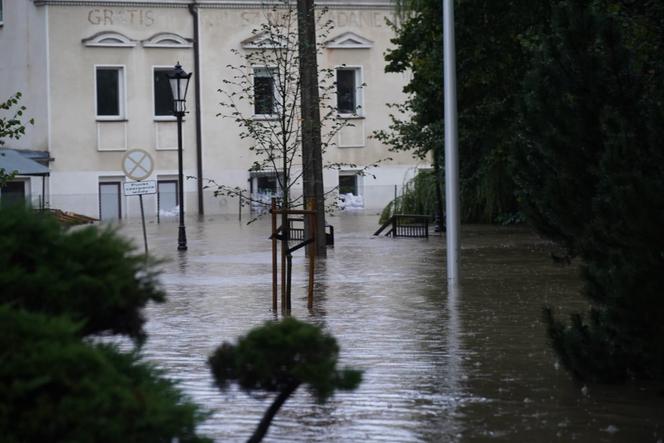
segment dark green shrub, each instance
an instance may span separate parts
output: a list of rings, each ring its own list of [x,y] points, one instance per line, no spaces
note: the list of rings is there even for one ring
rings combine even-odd
[[[361,381],[361,372],[350,369],[337,370],[336,366],[339,352],[339,348],[334,337],[324,333],[320,328],[299,321],[293,318],[287,318],[279,322],[268,322],[238,339],[237,346],[225,342],[210,356],[208,361],[217,386],[224,391],[230,382],[235,382],[246,392],[261,391],[274,392],[278,394],[273,404],[266,412],[249,442],[258,442],[264,437],[275,415],[286,400],[302,384],[307,385],[312,394],[322,404],[337,390],[354,390]]]
[[[664,47],[658,44],[664,36],[664,7],[661,2],[633,2],[568,0],[557,5],[549,34],[543,37],[526,80],[522,114],[524,122],[524,141],[515,157],[515,176],[525,214],[540,233],[564,247],[570,256],[577,256],[583,261],[584,293],[591,305],[587,315],[574,314],[569,323],[559,322],[549,308],[545,312],[549,335],[562,363],[579,379],[616,383],[628,379],[664,379],[664,234],[664,149],[664,77],[657,74],[664,71]]]
[[[142,339],[144,321],[142,310],[149,301],[160,302],[164,301],[164,294],[158,284],[155,263],[136,253],[133,246],[110,229],[103,229],[95,227],[67,230],[49,216],[40,214],[25,208],[14,207],[0,209],[0,302],[19,308],[56,315],[66,315],[82,325],[80,331],[84,335],[106,331],[118,334],[126,334],[136,339]]]
[[[207,440],[196,435],[195,426],[203,417],[196,406],[185,399],[172,382],[162,377],[162,373],[149,364],[141,361],[136,352],[122,353],[111,345],[89,344],[81,341],[79,327],[66,318],[49,316],[12,309],[6,306],[0,306],[0,439],[6,443],[79,442],[101,443],[132,442],[171,442],[175,437],[181,442],[202,442]]]

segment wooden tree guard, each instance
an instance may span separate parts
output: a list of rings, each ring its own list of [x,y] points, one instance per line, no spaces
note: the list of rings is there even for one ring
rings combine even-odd
[[[316,212],[315,201],[311,198],[307,203],[306,210],[284,209],[278,207],[274,197],[271,204],[272,228],[271,238],[272,242],[272,305],[275,312],[278,306],[278,283],[277,240],[281,240],[281,301],[282,311],[291,312],[291,285],[292,263],[292,252],[306,246],[309,260],[307,297],[307,308],[313,308],[313,293],[315,266],[315,239],[317,234],[316,229]],[[302,215],[308,224],[311,237],[299,243],[292,248],[288,248],[289,232],[288,222],[284,225],[277,227],[277,215],[287,214],[286,221],[289,215]]]

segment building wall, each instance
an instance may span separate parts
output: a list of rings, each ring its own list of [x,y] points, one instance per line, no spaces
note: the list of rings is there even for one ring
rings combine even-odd
[[[51,205],[93,216],[99,216],[99,182],[125,181],[120,162],[128,149],[144,149],[155,159],[155,169],[150,179],[173,178],[177,176],[176,122],[153,118],[152,68],[156,66],[171,66],[178,60],[187,71],[194,71],[193,47],[149,48],[142,43],[160,33],[174,33],[187,39],[194,39],[193,18],[186,6],[188,2],[176,0],[132,2],[127,0],[110,7],[113,2],[39,0],[34,3],[21,1],[26,16],[41,17],[43,22],[29,39],[24,31],[13,36],[27,53],[43,46],[36,44],[35,34],[48,42],[47,50],[42,49],[41,75],[50,74],[42,84],[43,94],[33,94],[29,87],[30,96],[50,97],[50,102],[35,107],[41,111],[50,110],[50,141],[47,145],[53,159],[49,187]],[[355,164],[344,168],[351,170],[382,162],[361,179],[365,208],[379,210],[393,198],[395,184],[400,188],[421,164],[406,153],[392,153],[369,136],[374,130],[386,128],[389,123],[387,103],[403,101],[402,88],[407,79],[400,74],[384,74],[384,57],[393,32],[384,21],[392,16],[390,6],[356,0],[352,5],[333,5],[326,15],[335,25],[327,40],[351,31],[372,44],[370,48],[352,49],[324,49],[319,59],[320,67],[352,66],[361,67],[363,87],[362,118],[351,120],[355,127],[343,129],[325,155],[325,162]],[[203,150],[203,176],[224,185],[246,187],[250,176],[248,170],[255,159],[249,149],[249,141],[240,139],[238,126],[230,119],[219,117],[221,96],[217,91],[229,75],[228,65],[240,65],[243,60],[232,54],[232,50],[243,51],[241,43],[252,36],[252,30],[265,20],[266,11],[255,4],[206,1],[199,3],[202,144]],[[126,98],[126,120],[111,122],[97,120],[95,105],[95,65],[111,65],[124,67]],[[195,98],[193,77],[186,103],[190,112],[183,123],[184,176],[196,176]],[[238,200],[228,197],[214,197],[208,189],[204,195],[205,213],[232,213],[238,211]],[[133,47],[90,47],[85,42],[103,32],[119,33],[133,42]],[[188,214],[197,212],[196,180],[185,180],[185,208]],[[137,197],[121,197],[123,216],[138,216]],[[338,185],[338,170],[325,170],[325,188],[331,189]],[[146,199],[147,215],[156,216],[156,198]],[[26,62],[22,73],[39,77]],[[26,144],[35,143],[33,138],[24,140]]]
[[[28,127],[24,136],[19,140],[6,140],[6,147],[40,150],[48,150],[48,71],[47,56],[48,50],[46,20],[48,8],[36,8],[30,0],[3,0],[3,23],[0,27],[0,52],[2,59],[0,66],[0,101],[4,101],[10,96],[18,92],[22,93],[21,105],[27,107],[26,120],[34,117],[34,125]]]
[[[177,176],[177,123],[172,119],[155,118],[153,103],[153,67],[171,67],[178,61],[189,71],[193,65],[192,48],[159,48],[143,47],[142,42],[162,32],[175,33],[189,39],[193,38],[193,22],[186,8],[142,8],[93,6],[51,6],[49,16],[49,33],[52,85],[75,81],[75,87],[53,88],[51,157],[53,157],[51,181],[51,205],[94,216],[99,214],[98,188],[100,181],[127,181],[122,170],[122,158],[128,150],[143,149],[154,158],[155,169],[150,179]],[[96,118],[95,99],[95,66],[123,66],[125,85],[125,121],[104,121]],[[185,176],[196,176],[194,117],[190,113],[183,122],[183,167]],[[133,41],[134,47],[87,47],[82,41],[103,32],[117,32]],[[195,182],[185,180],[186,211],[195,211]],[[136,197],[122,197],[123,216],[139,214],[133,203]],[[194,109],[196,101],[194,93],[190,92],[187,98],[188,109]],[[56,60],[75,60],[75,63],[55,63]],[[156,204],[149,207],[148,213],[156,212]],[[189,91],[194,91],[192,78]]]

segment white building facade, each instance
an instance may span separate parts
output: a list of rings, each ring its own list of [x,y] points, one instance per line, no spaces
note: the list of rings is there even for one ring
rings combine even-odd
[[[132,217],[139,214],[137,199],[123,194],[122,184],[128,180],[122,169],[122,158],[128,150],[142,149],[154,159],[154,168],[148,179],[158,181],[158,193],[145,199],[147,215],[169,214],[179,202],[177,195],[177,124],[169,109],[171,105],[166,73],[178,61],[188,72],[194,71],[187,98],[188,113],[183,124],[183,165],[185,177],[203,177],[228,186],[264,191],[274,186],[269,175],[248,172],[255,159],[234,120],[219,117],[223,80],[228,77],[228,64],[237,65],[243,62],[232,50],[244,51],[243,43],[252,37],[252,31],[264,21],[271,7],[254,1],[177,0],[2,0],[0,35],[0,97],[5,98],[21,90],[28,115],[36,121],[19,141],[7,140],[4,147],[30,153],[43,153],[51,173],[44,187],[48,206],[105,219]],[[362,197],[359,206],[378,211],[392,199],[395,193],[422,165],[406,153],[393,153],[369,135],[389,125],[388,103],[403,102],[402,87],[408,79],[400,74],[384,74],[384,56],[394,32],[385,21],[393,16],[393,5],[387,1],[350,0],[339,2],[323,2],[334,25],[328,44],[319,57],[319,66],[337,69],[337,90],[347,98],[337,103],[361,109],[353,118],[353,126],[342,129],[325,155],[325,162],[352,165],[324,171],[325,189],[337,188]],[[236,197],[215,196],[204,180],[186,179],[184,201],[186,213],[237,213],[239,206]],[[27,198],[41,193],[42,179],[20,177]],[[357,172],[379,161],[363,175]]]

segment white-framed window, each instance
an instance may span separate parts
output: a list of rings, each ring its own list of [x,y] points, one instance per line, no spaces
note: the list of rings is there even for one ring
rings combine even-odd
[[[362,68],[358,66],[341,66],[336,68],[336,83],[337,105],[337,113],[343,117],[363,116],[362,107],[363,98],[362,95]]]
[[[253,69],[254,105],[254,117],[273,118],[277,112],[277,99],[275,83],[276,68],[261,66],[255,66]]]
[[[125,80],[125,70],[124,66],[112,65],[95,65],[95,108],[97,120],[122,120],[126,119],[126,114],[125,105],[126,101]]]
[[[155,120],[175,120],[176,117],[173,114],[174,107],[173,102],[173,96],[169,80],[168,75],[173,69],[172,67],[160,66],[155,66],[153,69],[153,111]]]

